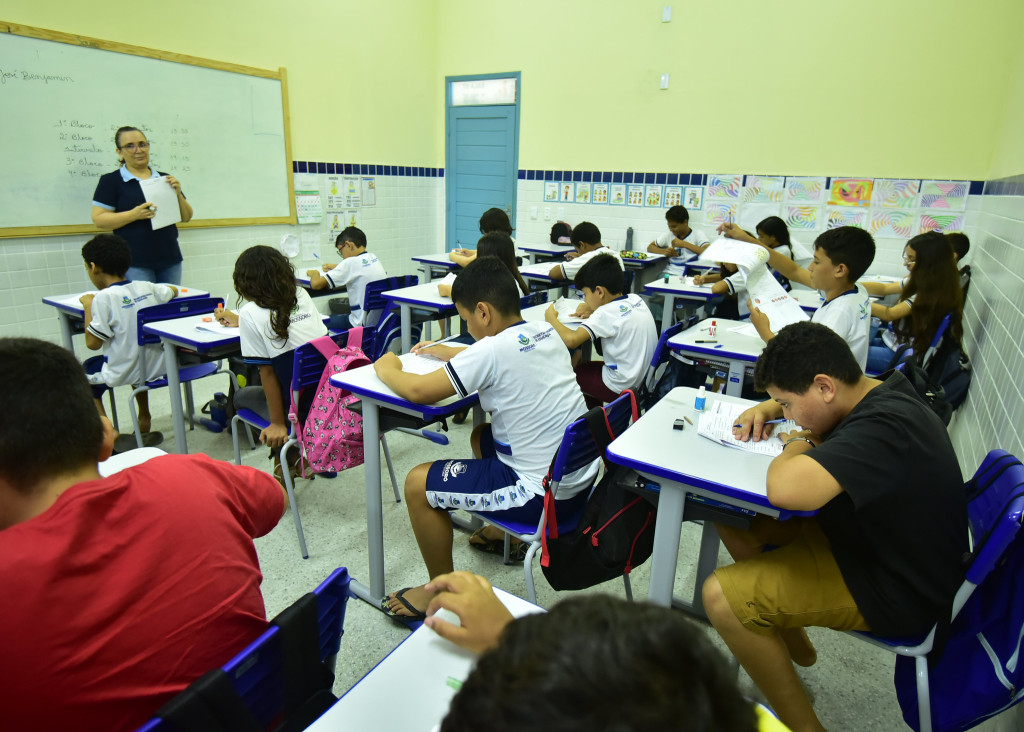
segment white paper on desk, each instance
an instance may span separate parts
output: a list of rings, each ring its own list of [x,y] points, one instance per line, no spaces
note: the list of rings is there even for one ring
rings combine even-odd
[[[559,297],[553,304],[558,315],[558,320],[563,323],[582,323],[585,319],[578,317],[574,317],[574,314],[583,303],[583,301],[563,297]]]
[[[152,229],[158,229],[181,222],[180,210],[175,189],[168,183],[166,176],[159,176],[139,181],[145,200],[157,207],[154,216],[151,220]]]
[[[767,440],[755,442],[751,441],[743,442],[733,438],[733,428],[740,414],[748,408],[746,405],[729,403],[722,401],[713,401],[699,417],[697,425],[698,434],[722,445],[762,455],[777,456],[782,452],[783,444],[777,435],[782,432],[798,431],[802,429],[791,420],[776,425],[772,436]]]
[[[458,273],[451,272],[436,283],[439,285],[446,285],[450,287],[454,284]]]
[[[414,354],[404,354],[401,358],[402,366],[402,370],[406,372],[420,375],[424,375],[432,373],[443,367],[445,362],[440,359],[428,355]]]
[[[84,308],[81,302],[81,298],[85,295],[90,294],[94,296],[98,294],[98,291],[88,291],[83,293],[56,298],[52,298],[53,301],[62,305],[78,308]]]
[[[537,275],[548,275],[551,269],[559,263],[557,262],[544,262],[525,265],[519,268],[520,274],[524,275],[528,274]]]
[[[211,322],[201,322],[196,325],[196,330],[211,332],[221,334],[229,333],[233,334],[237,334],[239,331],[237,326],[233,326],[225,325],[213,319]]]
[[[721,237],[710,244],[701,254],[699,259],[706,261],[731,263],[748,270],[758,264],[764,264],[769,260],[768,252],[764,247],[746,242]]]
[[[751,323],[747,322],[741,325],[729,328],[729,331],[740,335],[758,338],[760,337],[755,327]]]

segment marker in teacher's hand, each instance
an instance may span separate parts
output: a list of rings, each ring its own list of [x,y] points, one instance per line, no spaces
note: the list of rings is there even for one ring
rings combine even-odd
[[[783,418],[781,419],[777,419],[765,421],[763,424],[767,425],[770,424],[780,424],[787,421],[787,420]],[[744,426],[741,422],[740,424],[734,424],[734,428],[741,428]]]

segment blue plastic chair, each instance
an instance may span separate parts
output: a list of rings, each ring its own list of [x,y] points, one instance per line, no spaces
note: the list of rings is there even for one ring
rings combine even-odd
[[[941,346],[951,320],[951,313],[946,315],[940,323],[932,340],[922,359],[922,368],[927,370],[932,359],[938,351]]]
[[[604,455],[595,442],[586,419],[581,417],[567,426],[551,467],[549,489],[557,497],[558,487],[564,476],[585,467]],[[545,525],[545,514],[543,510],[539,521],[535,524],[502,519],[502,515],[500,511],[485,513],[471,512],[473,516],[493,525],[505,532],[504,560],[506,564],[510,564],[511,537],[515,537],[529,545],[523,564],[529,602],[536,604],[536,592],[533,574],[533,560],[541,544],[541,538]],[[614,435],[620,435],[629,425],[635,412],[634,395],[630,392],[626,392],[603,407]],[[558,529],[560,534],[570,532],[576,528],[585,507],[584,502],[575,513],[564,511],[558,514]],[[631,588],[628,575],[623,575],[627,595],[631,600]]]
[[[176,732],[182,722],[192,727],[199,718],[208,725],[203,729],[224,730],[302,729],[336,700],[331,691],[349,595],[350,579],[346,568],[338,568],[312,592],[302,598],[271,621],[271,627],[222,667],[199,679],[158,711],[138,732]],[[203,697],[211,694],[208,678],[212,674],[222,680],[226,676],[231,688],[219,687],[212,691],[218,704],[208,705]]]
[[[670,326],[661,333],[644,381],[637,393],[638,406],[641,412],[645,411],[654,405],[654,391],[659,379],[664,372],[665,368],[672,356],[672,351],[667,345],[668,340],[689,326],[689,322],[683,321]]]
[[[520,298],[520,308],[521,310],[548,302],[548,290],[542,290],[531,293]]]
[[[993,569],[999,564],[1020,530],[1024,516],[1024,495],[1013,496],[1024,484],[1024,467],[1010,454],[1002,450],[993,450],[986,457],[974,475],[973,481],[981,483],[994,479],[989,489],[977,496],[968,495],[968,519],[973,551],[965,579],[955,596],[952,606],[951,619],[955,619],[976,588],[983,583]],[[929,655],[932,650],[937,630],[937,625],[921,638],[886,638],[871,633],[855,631],[850,634],[895,654],[915,658],[919,728],[920,732],[928,732],[932,729],[929,684]]]
[[[418,285],[418,277],[414,275],[405,275],[385,278],[367,284],[364,291],[363,307],[365,314],[365,323],[373,325],[373,340],[370,350],[364,350],[372,361],[379,359],[389,348],[392,342],[401,336],[400,308],[396,303],[383,297],[382,292]],[[414,341],[418,340],[422,327],[420,323],[414,323],[412,329]]]

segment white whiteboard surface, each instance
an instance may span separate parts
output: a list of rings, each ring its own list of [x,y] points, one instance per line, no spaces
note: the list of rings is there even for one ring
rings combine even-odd
[[[113,138],[116,128],[126,124],[142,129],[151,143],[151,167],[177,177],[199,224],[294,222],[283,69],[270,78],[97,48],[86,39],[78,39],[79,45],[7,33],[0,33],[0,180],[0,237],[62,232],[18,231],[26,227],[81,227],[79,231],[92,231],[91,203],[98,177],[119,167]],[[0,23],[0,29],[20,29]]]

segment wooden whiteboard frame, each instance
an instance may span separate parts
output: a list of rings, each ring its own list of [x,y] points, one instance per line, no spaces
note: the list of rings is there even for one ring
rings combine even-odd
[[[276,80],[281,83],[283,123],[289,207],[289,216],[227,219],[200,219],[176,225],[180,228],[197,228],[285,224],[297,224],[294,190],[293,165],[290,141],[290,118],[288,104],[286,68],[280,67],[277,71],[273,71],[111,41],[46,29],[0,21],[0,32],[83,47],[149,58]],[[86,233],[94,233],[102,231],[90,223],[69,225],[49,226],[0,227],[0,238],[14,238]]]

